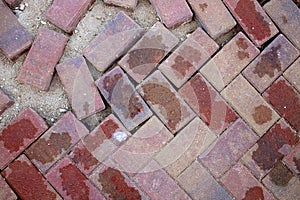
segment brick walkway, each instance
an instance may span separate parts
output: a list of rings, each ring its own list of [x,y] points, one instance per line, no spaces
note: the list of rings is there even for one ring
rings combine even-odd
[[[59,32],[42,27],[33,39],[11,11],[20,4],[18,0],[0,0],[0,50],[9,60],[14,60],[29,50],[16,78],[18,82],[48,92],[54,73],[57,73],[72,108],[51,126],[32,108],[24,109],[0,131],[0,200],[25,199],[31,200],[56,199],[134,199],[173,200],[177,199],[214,200],[236,199],[241,200],[300,200],[300,31],[300,2],[295,0],[150,0],[160,20],[146,31],[134,20],[125,13],[135,11],[139,5],[138,0],[103,0],[106,4],[127,9],[117,13],[77,56],[63,62],[60,59],[71,35],[66,34],[74,32],[78,24],[97,1],[93,0],[54,0],[44,14],[47,20],[63,31]],[[199,26],[183,41],[173,34],[171,30],[195,20]],[[103,112],[107,107],[113,111],[92,130],[88,130],[82,119]],[[8,111],[15,101],[8,91],[0,89],[0,115]],[[94,70],[101,72],[100,76],[95,77]]]

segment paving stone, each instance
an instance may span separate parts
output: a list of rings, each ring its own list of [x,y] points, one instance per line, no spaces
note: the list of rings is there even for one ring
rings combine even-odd
[[[163,75],[159,71],[155,71],[155,72],[139,85],[137,89],[148,104],[161,120],[172,132],[172,133],[176,133],[179,129],[183,128],[186,124],[194,118],[195,114],[188,106]]]
[[[209,0],[211,1],[203,0],[188,0],[189,3],[192,9],[195,14],[196,21],[198,21],[201,26],[206,30],[211,37],[215,39],[231,30],[236,24],[235,20],[234,19],[221,0]]]
[[[113,110],[127,129],[132,130],[147,119],[152,116],[152,112],[141,97],[136,91],[133,85],[127,76],[120,67],[116,67],[109,72],[105,74],[99,79],[96,82],[96,84],[100,90],[105,99],[109,103]]]
[[[95,186],[93,186],[87,177],[81,173],[79,169],[75,166],[69,158],[64,158],[55,166],[51,168],[51,170],[47,173],[46,177],[47,179],[59,193],[63,198],[67,200],[76,199],[94,199],[105,200],[101,193],[97,190]]]
[[[47,20],[54,24],[56,26],[68,33],[72,33],[75,29],[80,20],[82,19],[87,11],[95,1],[96,0],[54,0],[52,4],[48,9],[45,14]]]
[[[236,163],[238,159],[240,159],[247,151],[258,139],[258,136],[241,120],[239,119],[225,131],[204,153],[199,156],[199,158],[204,166],[208,168],[215,177],[220,177]]]
[[[61,119],[57,121],[54,125],[26,150],[26,154],[36,167],[43,173],[44,173],[55,163],[67,152],[71,149],[73,145],[77,143],[81,138],[88,134],[88,129],[78,120],[75,117],[71,112],[67,112],[67,113],[63,115]]]
[[[257,46],[261,46],[267,41],[278,33],[278,30],[267,14],[265,12],[257,1],[258,0],[224,0],[224,2],[227,6],[240,25],[251,39]]]
[[[182,24],[190,22],[192,20],[193,14],[185,0],[150,0],[151,3],[155,9],[158,15],[161,20],[166,26],[168,28],[175,28],[181,25]]]
[[[5,1],[11,8],[15,8],[15,7],[19,6],[19,4],[23,1],[21,0],[5,0]]]
[[[21,199],[36,200],[46,199],[57,200],[61,198],[55,191],[52,187],[39,172],[30,162],[26,156],[22,155],[9,165],[2,173],[6,180],[11,186]]]
[[[284,163],[292,170],[297,174],[299,175],[300,173],[300,144],[298,144],[294,149],[294,150],[289,153],[284,159]]]
[[[104,71],[115,61],[128,51],[129,48],[142,36],[143,30],[138,24],[123,12],[121,11],[107,24],[104,27],[85,49],[83,51],[84,56],[94,65],[98,71]],[[105,49],[105,51],[102,50]]]
[[[233,194],[236,199],[249,200],[259,199],[270,200],[275,200],[274,196],[268,192],[262,184],[258,182],[248,170],[246,167],[239,163],[238,163],[225,174],[221,179],[221,181],[226,188]]]
[[[279,116],[272,108],[260,95],[250,84],[242,75],[239,75],[228,87],[223,90],[221,94],[231,105],[237,112],[256,132],[260,137],[279,119]]]
[[[8,108],[12,106],[14,104],[14,100],[10,98],[7,94],[5,94],[3,90],[0,89],[0,115]]]
[[[299,49],[300,49],[300,31],[299,26],[300,28],[300,13],[299,9],[295,3],[290,0],[272,0],[265,4],[263,8],[270,17],[279,28],[286,37],[290,39],[295,46]]]
[[[0,131],[0,168],[1,170],[15,158],[43,133],[48,127],[45,121],[33,110],[28,107],[21,112],[5,127]]]
[[[0,51],[8,58],[12,60],[17,58],[26,50],[31,46],[32,42],[32,37],[25,28],[21,25],[16,17],[3,1],[0,1]]]
[[[282,77],[280,77],[264,94],[264,96],[275,109],[289,122],[296,131],[300,131],[300,94]]]
[[[159,22],[155,23],[145,34],[129,51],[118,63],[136,82],[140,83],[158,64],[176,45],[179,41],[177,37],[174,35]]]
[[[299,51],[281,34],[277,37],[276,37],[270,45],[266,47],[262,53],[243,71],[243,74],[248,80],[259,92],[263,92],[266,88],[270,86],[272,82],[278,78],[289,65],[293,63],[295,59],[299,56]]]
[[[17,200],[17,197],[13,191],[10,187],[5,181],[2,177],[1,175],[0,178],[0,189],[1,187],[0,194],[0,199],[7,200]]]
[[[56,65],[63,53],[68,40],[66,36],[60,33],[44,28],[40,28],[29,52],[20,70],[17,80],[23,83],[28,84],[37,88],[41,90],[46,91],[49,89],[52,78],[53,77],[54,69]]]
[[[214,54],[219,47],[216,42],[209,37],[201,28],[197,28],[192,34],[188,36],[186,40],[159,66],[159,70],[179,89],[192,75]]]
[[[67,94],[69,100],[76,115],[79,120],[83,119],[104,109],[105,109],[105,104],[104,104],[95,84],[92,76],[90,72],[87,64],[85,60],[82,56],[78,56],[56,66],[56,70],[63,85],[64,89]]]
[[[126,1],[122,0],[104,0],[105,3],[114,5],[122,7],[132,9],[130,10],[134,10],[136,7],[138,3],[138,1],[136,0],[124,0]]]
[[[230,106],[224,100],[221,95],[219,95],[217,91],[210,85],[200,73],[198,73],[187,82],[179,91],[180,93],[186,101],[192,108],[201,118],[209,127],[213,131],[218,134],[221,134],[228,126],[231,123],[237,119],[237,116]]]
[[[225,45],[210,61],[203,66],[200,71],[213,86],[219,91],[220,91],[234,79],[259,53],[259,50],[252,44],[242,32],[239,32],[236,36]]]
[[[298,91],[299,93],[300,91],[300,58],[299,58],[285,71],[284,76]]]

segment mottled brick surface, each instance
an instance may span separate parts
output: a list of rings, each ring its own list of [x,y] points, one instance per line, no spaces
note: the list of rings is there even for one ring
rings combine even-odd
[[[284,76],[298,91],[299,93],[300,91],[300,58],[299,58],[285,71]]]
[[[0,199],[7,200],[17,200],[17,196],[16,195],[10,187],[5,181],[2,177],[1,175],[0,178],[0,189],[1,187],[0,194]]]
[[[300,144],[298,144],[294,149],[294,150],[289,153],[284,159],[284,163],[293,171],[297,174],[299,175],[300,173]]]
[[[14,100],[13,100],[6,94],[5,93],[1,88],[0,90],[0,115],[8,108],[10,107],[14,104]]]
[[[118,6],[131,9],[134,10],[136,8],[138,1],[139,0],[104,0],[105,3]]]

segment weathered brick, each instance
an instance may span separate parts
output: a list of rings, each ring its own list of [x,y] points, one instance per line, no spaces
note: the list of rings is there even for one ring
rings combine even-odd
[[[234,19],[221,0],[188,0],[189,3],[191,7],[195,14],[196,19],[200,24],[208,33],[211,37],[215,39],[231,30],[236,24],[236,23]]]
[[[21,199],[39,200],[43,199],[56,200],[61,199],[59,195],[55,191],[52,187],[39,172],[30,162],[26,156],[22,155],[9,165],[2,173],[6,180],[11,186]]]
[[[97,70],[101,71],[105,71],[110,65],[128,51],[129,48],[141,37],[143,30],[139,25],[123,12],[121,11],[107,24],[104,27],[96,37],[92,41],[83,51],[84,56],[95,66]],[[105,49],[105,51],[102,50]]]
[[[258,46],[262,45],[271,38],[278,33],[278,30],[274,24],[265,12],[257,1],[258,0],[224,0],[224,2],[227,6],[238,22],[254,43]]]
[[[239,119],[222,134],[207,150],[207,151],[201,154],[199,158],[203,164],[205,166],[211,171],[214,176],[220,177],[236,163],[238,159],[240,159],[254,143],[258,140],[258,136],[241,120]]]
[[[300,91],[300,58],[299,58],[285,71],[284,76],[298,91],[299,93]]]
[[[192,20],[193,14],[185,0],[150,0],[151,3],[155,9],[158,15],[161,20],[166,26],[168,28],[175,28],[181,25],[181,24],[190,22]]]
[[[136,0],[104,0],[105,3],[114,5],[122,7],[132,9],[130,10],[134,10],[136,8],[138,1]]]
[[[0,116],[7,108],[11,107],[14,103],[14,99],[13,101],[8,95],[4,93],[4,91],[0,89]]]
[[[300,23],[299,25],[300,17],[300,11],[296,4],[294,3],[290,0],[272,0],[265,4],[263,8],[266,12],[287,38],[289,38],[295,46],[299,49],[300,49],[300,36],[299,29]]]
[[[88,134],[88,129],[78,120],[75,117],[71,112],[68,112],[59,120],[41,137],[26,150],[26,154],[29,158],[42,173],[44,173],[67,152],[71,149],[73,145],[77,143],[81,138]]]
[[[36,112],[29,108],[26,108],[16,117],[4,128],[0,132],[0,169],[2,169],[25,149],[43,133],[48,127],[46,123]]]
[[[105,109],[105,104],[104,104],[95,84],[92,76],[90,72],[87,64],[85,60],[82,56],[78,56],[56,66],[56,70],[67,94],[68,98],[77,117],[81,119],[85,118],[101,110]]]
[[[220,91],[234,79],[259,53],[259,50],[252,44],[242,32],[239,32],[236,36],[221,49],[200,71],[217,90]]]
[[[47,20],[49,21],[61,29],[68,33],[72,33],[76,27],[77,25],[91,5],[96,1],[94,0],[54,0],[51,6],[47,10],[45,15]]]
[[[275,200],[274,196],[268,192],[262,184],[258,182],[248,170],[246,167],[239,163],[238,163],[225,174],[221,179],[221,181],[226,188],[233,194],[236,199],[249,200],[259,199],[270,200]]]
[[[32,43],[32,37],[23,26],[19,23],[17,18],[16,17],[3,1],[0,1],[0,50],[7,58],[11,59],[15,59],[20,56],[23,52],[29,48]]]
[[[255,130],[258,135],[262,136],[279,118],[279,116],[271,107],[260,95],[250,84],[242,75],[239,75],[228,87],[223,90],[221,94],[250,126]]]
[[[197,28],[165,61],[159,66],[159,70],[178,88],[179,88],[202,66],[219,47],[201,28]]]
[[[152,116],[152,112],[141,97],[136,91],[133,85],[127,76],[120,67],[116,67],[109,72],[105,74],[99,79],[96,82],[96,84],[100,90],[105,99],[109,103],[113,110],[128,130],[131,130]]]
[[[183,127],[190,121],[194,118],[195,114],[191,109],[184,101],[171,85],[168,81],[159,71],[155,71],[154,73],[150,75],[147,79],[140,84],[137,89],[152,109],[167,127],[174,133]]]
[[[289,153],[284,159],[285,164],[292,170],[297,174],[299,175],[300,173],[300,144],[298,144],[294,149],[294,150]]]
[[[178,38],[174,35],[159,22],[158,22],[152,27],[148,31],[129,51],[118,63],[136,82],[140,83],[158,64],[175,46],[179,42]]]
[[[296,131],[300,131],[300,94],[282,77],[280,77],[264,94],[264,96],[275,109],[294,127]]]
[[[229,106],[213,87],[205,80],[199,72],[193,78],[182,87],[179,91],[180,93],[187,102],[209,127],[212,130],[216,133],[221,134],[228,126],[232,122],[237,119],[237,116],[230,106]]]
[[[1,187],[0,194],[0,199],[7,200],[17,200],[17,197],[13,191],[5,181],[2,177],[1,175],[0,177],[0,189]]]
[[[299,52],[284,36],[280,34],[279,36],[275,38],[273,42],[268,46],[265,49],[243,72],[243,74],[248,80],[259,92],[263,92],[266,88],[270,86],[272,82],[278,78],[289,65],[293,63],[295,59],[299,56]]]
[[[23,0],[5,0],[6,3],[12,8],[14,8],[18,6],[18,4],[19,6],[22,1]]]
[[[159,152],[155,158],[158,163],[173,177],[176,177],[196,159],[198,155],[205,151],[207,148],[216,138],[215,134],[197,117],[191,122],[182,130],[178,133],[174,139],[169,143]]]
[[[68,38],[62,34],[45,28],[40,28],[30,50],[20,70],[17,80],[23,83],[28,84],[37,88],[41,90],[47,91],[49,89],[52,78],[54,71],[56,65],[63,53],[68,40]]]
[[[64,199],[68,200],[75,199],[94,199],[105,200],[101,193],[97,190],[95,186],[92,185],[87,177],[81,173],[79,169],[75,166],[69,158],[64,158],[55,166],[51,168],[51,170],[47,173],[46,177],[47,179]]]

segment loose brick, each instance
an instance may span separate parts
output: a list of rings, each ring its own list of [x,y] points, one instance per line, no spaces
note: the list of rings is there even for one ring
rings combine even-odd
[[[244,30],[254,43],[258,46],[262,45],[271,38],[278,33],[278,30],[274,24],[265,12],[257,1],[258,0],[224,0],[224,2],[227,6],[238,22]]]
[[[124,0],[126,1],[122,0],[104,0],[105,3],[114,5],[122,7],[132,9],[130,10],[134,10],[136,8],[138,1],[136,0]]]
[[[129,51],[118,63],[136,82],[140,83],[158,64],[175,46],[179,42],[178,38],[174,35],[159,22],[157,22],[152,28],[148,30],[148,31]]]
[[[280,34],[279,36],[275,38],[273,42],[267,47],[264,50],[243,72],[243,74],[248,80],[259,92],[263,92],[266,88],[270,86],[273,81],[278,78],[289,65],[293,63],[295,59],[299,56],[299,52],[284,36]]]
[[[255,130],[258,135],[262,136],[279,118],[279,116],[271,107],[260,95],[250,84],[242,75],[239,75],[228,87],[223,90],[221,94],[250,126]]]
[[[259,50],[252,44],[242,32],[239,32],[236,36],[221,49],[200,71],[217,90],[220,91],[234,79],[259,53]]]
[[[143,29],[139,25],[123,12],[119,12],[109,23],[105,25],[103,29],[100,32],[92,41],[83,51],[84,56],[94,65],[98,71],[104,71],[115,61],[128,51],[128,50],[141,36]],[[102,50],[105,49],[105,51]]]
[[[21,155],[18,159],[11,163],[2,173],[6,180],[12,187],[16,193],[20,196],[21,199],[39,200],[43,199],[56,200],[61,199],[59,195],[58,195],[52,187],[38,171],[30,162],[26,156]]]
[[[152,109],[167,127],[174,133],[183,127],[190,121],[194,118],[195,114],[194,113],[183,100],[171,85],[168,81],[159,71],[155,71],[155,72],[139,85],[137,89]]]
[[[299,58],[285,71],[284,76],[298,91],[299,93],[300,91],[300,58]]]
[[[199,158],[203,164],[205,166],[211,171],[214,176],[220,177],[236,163],[238,159],[240,159],[243,155],[258,139],[256,135],[243,121],[239,119],[222,134],[215,143],[211,145],[207,151],[201,154]]]
[[[37,88],[41,90],[46,91],[49,89],[52,78],[54,71],[55,66],[59,60],[63,53],[68,40],[68,38],[62,34],[45,28],[40,28],[30,50],[20,70],[17,80],[23,83],[28,84]]]
[[[90,199],[105,200],[101,193],[97,190],[95,186],[92,185],[87,177],[83,175],[80,171],[72,162],[69,158],[64,158],[54,167],[47,173],[46,177],[47,179],[59,193],[63,198],[67,200],[76,199],[86,199],[86,200]]]
[[[209,127],[212,130],[216,133],[221,134],[228,126],[231,123],[237,119],[237,116],[230,106],[224,100],[218,93],[203,77],[199,72],[194,77],[179,90],[180,93],[192,108],[202,119]]]
[[[300,49],[300,36],[299,29],[300,13],[299,9],[295,3],[294,3],[290,0],[272,0],[265,4],[263,8],[266,12],[279,28],[286,37],[290,39],[295,46],[299,49]]]
[[[0,115],[8,108],[12,106],[14,103],[14,102],[8,95],[4,93],[4,91],[0,89]]]
[[[96,0],[75,0],[77,1],[71,0],[54,0],[51,6],[47,10],[45,15],[47,20],[49,21],[61,29],[68,33],[72,33],[81,19],[82,19],[86,12],[95,1]]]
[[[202,27],[206,30],[211,37],[215,39],[231,30],[236,24],[235,20],[234,19],[221,0],[209,0],[211,1],[203,0],[188,0],[189,4],[190,4],[193,11],[194,11],[196,20],[197,20]]]
[[[215,53],[219,46],[200,28],[198,28],[190,35],[188,37],[159,67],[159,70],[178,88],[180,87],[208,60],[213,53]]]
[[[297,174],[299,175],[300,173],[300,144],[298,144],[294,149],[294,150],[289,153],[284,159],[284,161],[288,167],[292,170]]]
[[[17,197],[13,191],[5,181],[2,177],[1,175],[0,177],[0,189],[1,187],[0,194],[0,199],[7,200],[17,200]]]
[[[44,173],[67,152],[72,148],[72,146],[78,142],[81,138],[88,134],[88,129],[78,120],[75,117],[71,112],[68,112],[58,121],[41,137],[26,150],[26,154],[36,167],[43,173]]]
[[[104,75],[96,81],[96,84],[100,90],[105,99],[109,103],[113,110],[128,130],[131,130],[152,116],[152,112],[141,97],[136,91],[133,85],[130,81],[126,74],[124,73],[120,67],[115,67],[114,69]]]
[[[67,94],[69,100],[76,115],[79,119],[83,119],[101,110],[105,109],[105,104],[104,104],[95,84],[92,76],[87,65],[85,60],[82,56],[78,56],[56,66],[56,70]]]
[[[282,77],[280,77],[264,94],[264,96],[275,109],[294,127],[296,131],[300,131],[300,94]]]
[[[15,8],[15,7],[19,6],[22,1],[23,0],[5,0],[5,1],[11,8]]]
[[[275,200],[274,196],[268,192],[262,184],[258,182],[248,170],[246,167],[239,163],[232,168],[222,177],[221,181],[226,188],[233,194],[236,199],[244,199],[242,200],[252,199],[252,200],[256,199]]]
[[[0,131],[0,168],[1,170],[24,150],[44,132],[48,127],[46,123],[36,112],[29,108],[23,110],[20,114],[11,121],[9,125],[8,125]]]
[[[158,163],[173,177],[176,177],[196,159],[198,155],[204,152],[207,148],[216,138],[215,134],[198,118],[196,118],[191,122],[182,130],[178,133],[174,139],[159,152],[155,158]]]
[[[8,58],[12,60],[17,58],[26,50],[31,46],[32,42],[32,37],[23,26],[19,23],[17,18],[16,17],[12,12],[5,4],[3,1],[0,1],[0,51]]]
[[[166,26],[168,28],[175,28],[181,25],[181,24],[190,22],[192,20],[193,14],[188,5],[186,1],[182,0],[150,0],[151,3],[155,9],[158,15],[161,20]]]

